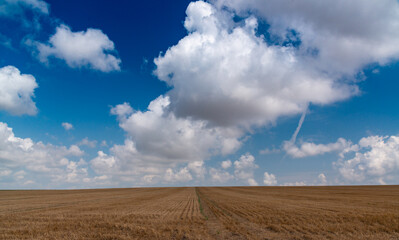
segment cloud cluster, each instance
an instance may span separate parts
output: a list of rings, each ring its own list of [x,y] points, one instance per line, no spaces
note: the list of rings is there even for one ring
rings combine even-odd
[[[345,183],[360,183],[379,184],[383,183],[387,180],[392,180],[394,176],[399,173],[399,136],[368,136],[360,139],[358,143],[354,144],[350,141],[340,138],[335,143],[323,144],[316,144],[309,142],[303,142],[299,147],[290,142],[285,142],[284,147],[288,154],[296,158],[300,158],[319,155],[331,152],[336,152],[339,156],[339,160],[334,163]],[[326,178],[324,174],[320,174],[318,178],[321,184],[326,184]]]
[[[3,177],[14,178],[14,183],[18,183],[19,188],[26,180],[32,183],[36,181],[48,181],[47,185],[52,184],[53,186],[58,184],[78,182],[88,175],[87,168],[83,167],[85,164],[83,160],[73,160],[85,154],[78,146],[72,145],[68,148],[64,146],[56,146],[33,141],[29,138],[20,138],[15,136],[12,129],[5,123],[0,122],[0,172]]]
[[[109,154],[99,151],[97,157],[90,162],[93,169],[96,173],[113,177],[115,181],[124,181],[128,179],[133,179],[148,183],[154,183],[162,180],[168,182],[176,182],[186,179],[190,180],[203,178],[206,172],[203,161],[214,155],[224,155],[232,153],[241,146],[240,138],[243,132],[233,128],[209,127],[206,122],[189,118],[178,118],[169,110],[170,100],[168,96],[160,96],[149,104],[147,111],[135,111],[126,103],[115,106],[111,110],[111,114],[116,115],[121,128],[125,130],[128,136],[124,144],[111,146]]]
[[[257,181],[254,178],[254,172],[259,166],[255,164],[255,160],[254,156],[249,153],[246,153],[233,163],[230,160],[224,161],[220,164],[223,169],[210,168],[209,173],[212,182],[217,183],[226,183],[230,181],[237,180],[240,184],[244,183],[245,185],[256,186],[258,185]],[[232,175],[228,170],[232,166],[234,166],[234,171]]]
[[[39,60],[47,64],[50,57],[52,57],[64,60],[70,67],[77,68],[86,67],[104,72],[119,71],[121,60],[113,55],[115,51],[114,43],[101,30],[89,28],[85,31],[76,32],[72,32],[68,26],[64,25],[61,25],[56,28],[56,33],[48,39],[48,43],[42,43],[36,42],[33,44],[37,46]]]
[[[354,152],[354,157],[347,159],[343,158],[336,162],[336,164],[342,176],[347,180],[351,182],[362,183],[374,183],[384,184],[386,180],[389,180],[399,173],[399,136],[388,136],[384,137],[380,136],[371,136],[369,137],[362,138],[356,146],[358,150]]]
[[[234,173],[235,177],[242,180],[246,180],[250,186],[256,186],[259,184],[255,181],[254,176],[254,170],[259,167],[255,164],[255,159],[253,155],[252,155],[248,153],[246,154],[241,156],[238,160],[234,162],[234,169],[235,167]]]
[[[34,91],[38,86],[35,78],[31,75],[26,74],[22,74],[16,67],[12,66],[7,66],[0,69],[0,110],[6,111],[14,115],[21,115],[25,114],[30,115],[34,115],[38,112],[35,104],[32,99],[34,96]]]

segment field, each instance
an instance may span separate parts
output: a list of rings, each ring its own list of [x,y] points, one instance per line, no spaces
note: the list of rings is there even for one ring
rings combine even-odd
[[[344,187],[236,187],[164,188],[107,189],[91,190],[43,190],[21,191],[0,191],[0,239],[399,239],[399,186],[346,186]]]

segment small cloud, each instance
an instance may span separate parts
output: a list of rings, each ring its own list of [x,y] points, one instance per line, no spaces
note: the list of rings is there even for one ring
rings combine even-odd
[[[64,122],[61,124],[63,128],[67,131],[72,130],[73,129],[73,125],[72,124],[67,122]]]
[[[379,69],[376,69],[372,70],[373,75],[374,74],[376,74],[380,73],[380,70]]]
[[[318,178],[320,185],[326,185],[327,184],[327,180],[325,175],[322,173],[318,175]]]
[[[101,142],[101,146],[105,147],[108,146],[107,142],[108,141],[104,140]]]
[[[221,164],[222,168],[225,169],[230,168],[232,166],[232,162],[229,160],[225,160],[227,161],[223,161]]]
[[[248,184],[251,186],[258,186],[258,184],[253,178],[249,178],[251,179],[248,179]]]
[[[212,168],[211,168],[209,172],[211,179],[212,182],[223,183],[225,183],[235,178],[229,173],[225,171],[220,170]]]
[[[78,144],[80,146],[86,146],[91,148],[95,148],[97,144],[97,141],[95,140],[90,141],[87,136],[86,138],[85,136],[85,138],[81,140]]]
[[[126,120],[127,117],[133,113],[133,110],[129,103],[124,102],[123,104],[119,104],[114,107],[111,108],[110,113],[117,116],[120,121]]]
[[[277,180],[274,174],[270,174],[267,172],[265,172],[264,175],[264,181],[263,181],[265,185],[270,186],[276,185],[277,184]]]
[[[27,41],[26,44],[36,47],[38,53],[38,57],[41,62],[48,64],[50,57],[56,58],[64,60],[69,67],[76,68],[86,67],[104,72],[120,71],[120,66],[121,60],[113,55],[116,51],[115,50],[114,43],[101,30],[89,28],[85,31],[76,32],[72,32],[68,26],[64,25],[57,26],[56,33],[48,39],[48,43],[43,43],[31,41]]]

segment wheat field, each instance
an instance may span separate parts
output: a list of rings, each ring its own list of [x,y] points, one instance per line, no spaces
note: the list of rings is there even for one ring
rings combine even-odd
[[[60,190],[0,191],[0,239],[399,239],[399,186],[346,186],[344,187],[227,187],[149,188],[79,190]]]

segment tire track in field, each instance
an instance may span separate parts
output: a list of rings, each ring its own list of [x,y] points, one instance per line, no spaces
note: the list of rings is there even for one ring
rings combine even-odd
[[[226,228],[218,215],[218,212],[215,211],[214,208],[207,198],[205,198],[203,194],[201,194],[198,188],[194,188],[197,194],[200,209],[201,213],[204,217],[206,220],[206,224],[208,231],[209,235],[211,236],[215,239],[247,239],[244,237],[239,235],[238,233],[232,232]]]
[[[236,206],[231,209],[227,209],[221,206],[214,201],[206,195],[202,193],[199,188],[197,191],[201,197],[205,212],[205,207],[209,210],[207,213],[214,216],[222,226],[226,230],[232,235],[227,238],[230,239],[268,239],[267,236],[270,236],[270,232],[263,226],[256,223],[250,220],[245,217],[253,214],[244,211],[240,205]],[[217,239],[221,239],[219,236]],[[244,216],[239,215],[240,213]]]

